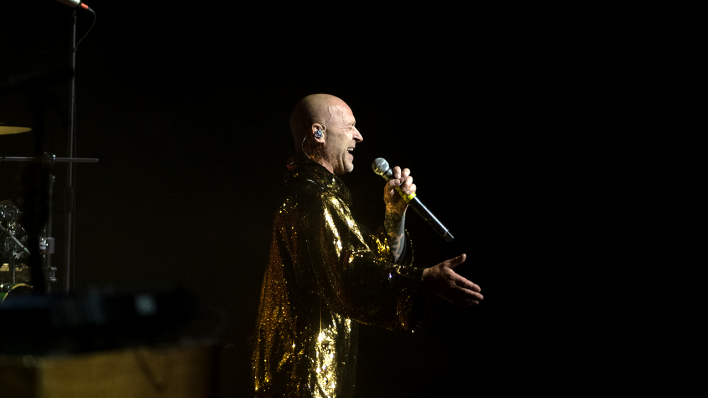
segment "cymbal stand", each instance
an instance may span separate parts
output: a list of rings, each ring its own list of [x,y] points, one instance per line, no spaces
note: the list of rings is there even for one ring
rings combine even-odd
[[[48,173],[47,200],[46,207],[47,211],[46,218],[46,223],[39,238],[39,246],[44,272],[44,280],[48,282],[56,282],[55,272],[57,268],[52,266],[52,256],[55,252],[55,240],[53,236],[52,226],[53,214],[53,197],[55,177],[51,171],[54,164],[58,162],[71,164],[76,163],[95,163],[99,160],[95,158],[85,158],[57,157],[53,154],[45,153],[41,158],[35,157],[22,157],[4,156],[0,157],[0,162],[40,162],[44,164]],[[70,210],[72,206],[70,202],[73,198],[72,195],[66,199],[65,206]],[[50,293],[50,285],[46,283],[46,293]],[[70,242],[66,245],[67,249],[71,247]],[[12,270],[13,268],[13,263],[9,263]],[[68,274],[68,264],[65,265]],[[14,282],[14,271],[13,273],[13,284]],[[67,288],[68,290],[68,277],[67,279]],[[64,238],[68,241],[68,236]],[[22,248],[28,253],[26,248]]]

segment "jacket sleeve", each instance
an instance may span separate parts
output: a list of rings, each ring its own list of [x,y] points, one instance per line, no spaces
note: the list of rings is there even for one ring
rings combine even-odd
[[[354,221],[348,207],[338,197],[326,195],[308,205],[301,223],[298,246],[307,251],[301,258],[310,260],[298,262],[296,271],[298,282],[312,292],[320,295],[331,311],[366,324],[371,324],[394,330],[399,329],[410,330],[414,328],[422,312],[423,295],[419,292],[421,283],[422,269],[412,266],[412,255],[400,264],[394,262],[385,231],[381,229],[373,234],[369,234],[367,229]],[[410,242],[406,242],[410,252]]]

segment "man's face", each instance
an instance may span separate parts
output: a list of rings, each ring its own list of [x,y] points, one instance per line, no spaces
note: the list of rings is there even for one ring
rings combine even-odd
[[[335,105],[330,108],[331,116],[326,124],[325,137],[324,154],[325,159],[331,166],[334,174],[339,175],[353,171],[353,156],[352,152],[358,142],[360,142],[364,139],[355,126],[356,121],[351,110],[345,103],[341,105]]]

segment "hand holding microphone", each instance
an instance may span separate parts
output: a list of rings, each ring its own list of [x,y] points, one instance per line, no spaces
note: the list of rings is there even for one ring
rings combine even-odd
[[[396,166],[391,169],[391,176],[384,189],[384,201],[386,205],[386,213],[403,214],[408,206],[408,202],[416,195],[416,187],[413,183],[413,178],[410,174],[410,170],[406,168],[404,169]]]
[[[466,261],[466,253],[457,257],[442,262],[432,267],[425,268],[421,277],[423,289],[429,293],[437,296],[459,306],[478,305],[483,299],[480,286],[456,273],[453,268]],[[399,203],[405,201],[442,237],[448,242],[452,241],[453,237],[449,232],[416,197],[416,188],[412,181],[408,169],[401,170],[396,167],[392,170],[389,166],[387,161],[382,158],[377,158],[372,165],[373,171],[388,181],[395,179],[401,179],[400,184],[395,187],[402,200],[394,202]],[[395,201],[387,200],[387,208],[390,203]]]
[[[400,196],[442,237],[448,242],[452,241],[453,237],[448,230],[420,201],[415,194],[415,187],[412,183],[412,180],[404,170],[401,175],[402,185],[406,184],[405,188],[413,192],[409,194],[401,190],[400,186],[395,187]],[[396,178],[393,171],[386,160],[382,158],[377,158],[372,164],[372,168],[375,173],[382,176],[387,181]]]

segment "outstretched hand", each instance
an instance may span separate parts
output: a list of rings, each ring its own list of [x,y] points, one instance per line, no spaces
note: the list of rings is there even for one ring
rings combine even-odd
[[[466,253],[451,259],[450,259],[424,270],[422,277],[424,289],[430,293],[438,296],[454,304],[461,306],[466,306],[479,304],[483,297],[480,293],[481,289],[479,286],[454,272],[453,269],[460,264],[464,263],[466,259]]]

